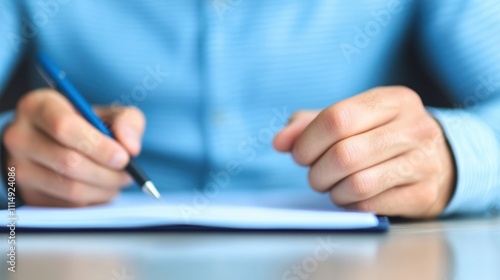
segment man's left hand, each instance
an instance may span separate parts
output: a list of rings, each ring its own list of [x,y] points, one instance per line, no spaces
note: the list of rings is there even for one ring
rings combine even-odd
[[[284,152],[291,152],[295,161],[302,166],[310,166],[309,179],[311,187],[320,192],[329,192],[332,200],[335,204],[349,209],[374,212],[381,215],[400,216],[414,218],[426,218],[438,216],[445,208],[453,192],[455,183],[455,166],[453,156],[439,124],[426,110],[416,92],[404,87],[395,86],[376,88],[337,103],[322,111],[301,111],[292,116],[290,123],[274,138],[274,145],[277,150]]]

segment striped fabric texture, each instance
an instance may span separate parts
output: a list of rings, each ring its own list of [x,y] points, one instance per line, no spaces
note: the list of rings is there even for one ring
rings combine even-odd
[[[391,84],[402,66],[398,63],[409,38],[430,76],[444,88],[455,105],[452,109],[428,108],[442,125],[456,158],[458,178],[455,194],[444,214],[484,212],[500,210],[500,9],[500,2],[496,0],[366,0],[351,1],[331,0],[181,0],[90,1],[86,0],[0,0],[0,90],[5,88],[18,62],[41,49],[66,71],[69,77],[92,104],[120,104],[137,106],[145,113],[148,123],[139,160],[162,192],[177,191],[197,192],[266,191],[311,191],[307,182],[307,169],[295,165],[290,156],[275,152],[271,145],[272,138],[284,125],[294,111],[306,109],[323,109],[339,101],[376,86]],[[13,112],[0,114],[0,127],[4,127],[12,120]],[[34,70],[25,79],[34,86],[42,86]]]

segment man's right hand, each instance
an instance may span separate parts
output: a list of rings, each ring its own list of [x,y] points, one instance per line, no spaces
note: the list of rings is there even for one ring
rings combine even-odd
[[[5,129],[2,140],[8,153],[4,155],[7,166],[3,166],[4,169],[11,166],[16,167],[16,188],[25,204],[42,206],[75,207],[97,204],[107,202],[117,195],[122,187],[129,185],[133,181],[123,170],[129,160],[129,155],[135,156],[139,154],[141,147],[141,140],[145,126],[145,118],[141,111],[134,107],[94,107],[95,112],[107,123],[112,125],[112,129],[117,141],[101,133],[84,119],[64,96],[50,89],[40,89],[25,95],[18,103],[15,120]]]

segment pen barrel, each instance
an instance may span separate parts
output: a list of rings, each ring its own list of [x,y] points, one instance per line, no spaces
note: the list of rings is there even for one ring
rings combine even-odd
[[[138,185],[139,183],[139,187],[142,187],[149,179],[145,173],[139,167],[135,162],[135,161],[131,159],[125,169],[131,176]]]
[[[57,66],[47,57],[40,53],[37,56],[37,60],[40,67],[39,69],[42,75],[52,87],[56,88],[59,91],[66,96],[66,97],[81,114],[86,120],[104,134],[112,138],[115,138],[111,131],[97,115],[96,115],[91,106],[79,92],[67,77],[66,73]],[[138,166],[135,162],[131,159],[125,169],[140,187],[142,188],[149,179],[146,175]]]

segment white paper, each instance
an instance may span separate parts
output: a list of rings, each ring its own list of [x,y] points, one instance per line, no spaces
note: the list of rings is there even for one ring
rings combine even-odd
[[[284,194],[268,194],[258,197],[249,195],[227,196],[220,196],[212,199],[188,195],[165,195],[162,202],[156,201],[141,193],[134,194],[123,194],[112,202],[104,205],[79,208],[55,208],[33,207],[26,206],[16,209],[17,227],[74,229],[79,228],[130,228],[154,226],[187,225],[244,229],[298,229],[302,230],[335,229],[357,229],[374,227],[378,225],[378,219],[372,213],[360,213],[343,211],[335,207],[322,197],[313,195],[291,196],[284,200]],[[6,210],[1,210],[0,217],[5,219],[9,216]],[[2,224],[7,225],[7,221]]]

